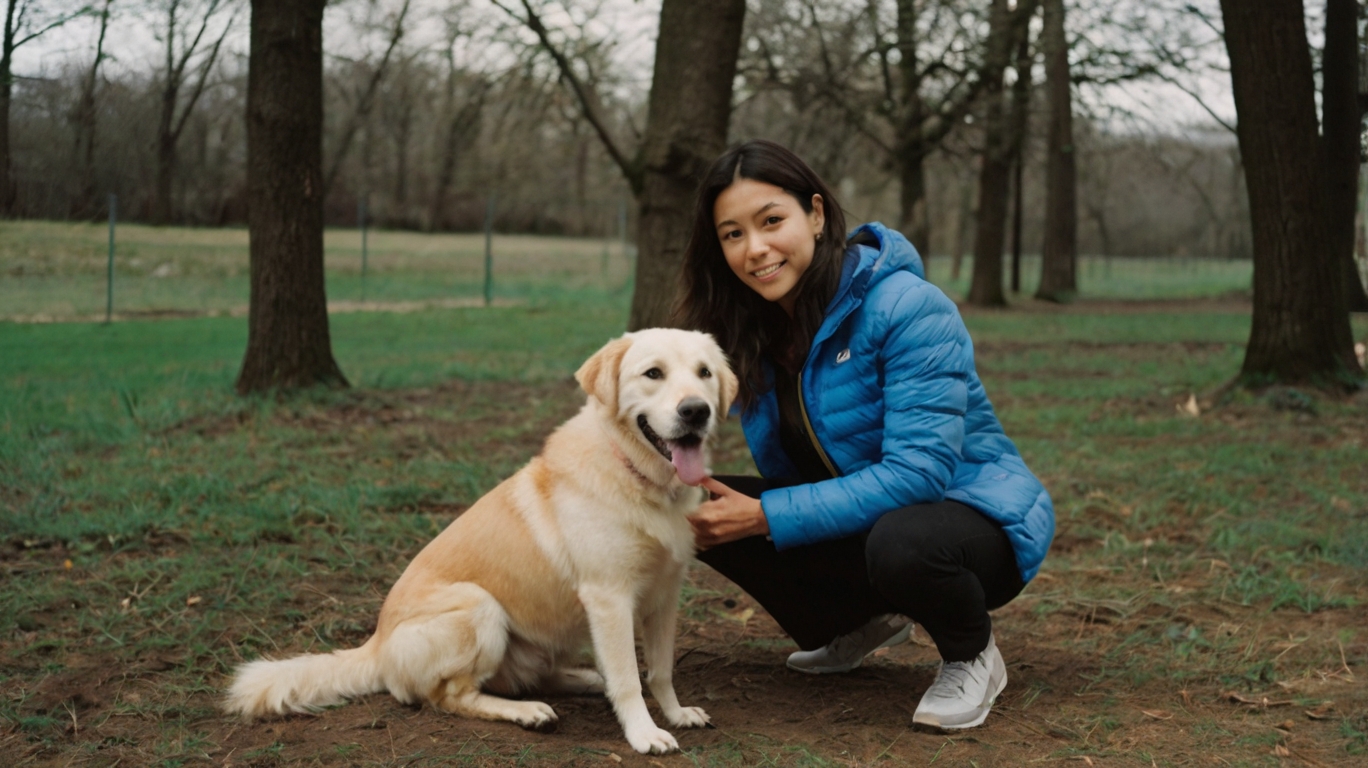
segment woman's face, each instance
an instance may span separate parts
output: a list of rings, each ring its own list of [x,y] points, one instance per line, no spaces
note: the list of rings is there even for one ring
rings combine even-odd
[[[812,212],[805,212],[796,198],[778,186],[740,177],[718,195],[714,205],[714,218],[716,229],[727,263],[740,280],[767,300],[778,303],[789,315],[793,314],[795,296],[794,288],[811,263],[815,250],[816,238],[824,223],[823,201],[820,195],[812,195]]]

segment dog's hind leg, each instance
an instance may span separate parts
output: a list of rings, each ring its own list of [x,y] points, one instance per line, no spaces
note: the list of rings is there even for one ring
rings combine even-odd
[[[480,586],[460,582],[435,591],[391,632],[383,646],[387,688],[403,702],[420,698],[445,711],[482,719],[511,721],[528,728],[543,730],[554,727],[557,718],[553,709],[542,702],[514,701],[483,693],[481,687],[498,673],[509,651],[508,616],[497,600]]]
[[[543,693],[554,694],[602,694],[605,690],[605,682],[603,676],[595,670],[584,668],[558,668],[553,670],[540,680],[537,689]]]
[[[433,696],[434,704],[444,711],[485,720],[511,721],[531,730],[549,732],[555,730],[559,718],[549,705],[536,701],[516,701],[481,692],[470,678],[446,680],[440,691]]]

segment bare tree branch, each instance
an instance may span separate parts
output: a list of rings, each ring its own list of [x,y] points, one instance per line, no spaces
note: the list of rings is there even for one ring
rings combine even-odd
[[[602,100],[596,90],[582,82],[574,70],[567,56],[551,41],[549,32],[541,19],[526,0],[521,1],[527,16],[525,20],[499,0],[490,1],[513,18],[526,25],[537,37],[542,47],[554,60],[563,80],[568,84],[580,104],[584,117],[594,129],[609,155],[622,172],[634,190],[639,190],[643,179],[640,163],[634,158],[628,158],[613,137],[603,116]]]
[[[405,0],[396,18],[386,49],[361,95],[341,134],[338,147],[323,182],[322,196],[326,200],[340,172],[343,163],[363,119],[368,116],[372,108],[375,95],[388,67],[389,62],[404,33],[404,23],[411,5],[411,0]]]

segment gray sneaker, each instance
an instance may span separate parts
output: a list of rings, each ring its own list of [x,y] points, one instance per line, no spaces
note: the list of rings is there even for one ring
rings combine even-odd
[[[1007,679],[1004,661],[991,635],[988,646],[972,661],[942,663],[938,676],[922,698],[912,718],[916,723],[943,729],[961,729],[977,726],[985,720],[994,701],[1005,687]]]
[[[848,634],[837,637],[824,647],[811,651],[797,651],[788,657],[786,666],[796,671],[812,674],[822,674],[846,672],[860,666],[865,656],[876,650],[905,642],[911,635],[913,623],[904,617],[894,614],[886,614],[875,617],[863,626]]]

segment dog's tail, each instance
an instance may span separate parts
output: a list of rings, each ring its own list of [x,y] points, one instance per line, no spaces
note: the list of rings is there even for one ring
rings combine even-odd
[[[340,703],[351,697],[385,690],[375,646],[376,641],[373,636],[366,644],[358,648],[323,654],[308,654],[280,660],[260,659],[238,667],[224,704],[228,712],[250,718],[289,712],[305,712]]]

